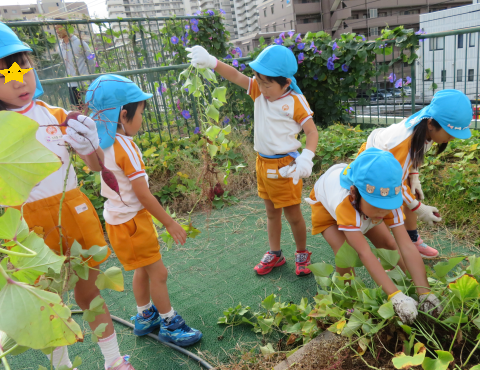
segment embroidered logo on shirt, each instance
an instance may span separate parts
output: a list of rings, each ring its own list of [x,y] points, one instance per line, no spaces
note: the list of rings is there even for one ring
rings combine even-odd
[[[390,189],[388,188],[380,188],[381,197],[382,196],[388,196],[389,192]]]
[[[368,184],[366,186],[366,191],[371,194],[374,192],[375,188],[375,186],[372,186]]]
[[[60,130],[53,126],[48,126],[46,129],[47,136],[46,137],[46,141],[48,142],[52,142],[61,140],[63,137],[62,133]]]
[[[46,128],[46,132],[51,135],[53,135],[57,133],[57,128],[53,126],[49,126]]]
[[[285,111],[287,111],[289,108],[290,107],[286,104],[282,106],[282,109]]]
[[[84,203],[80,205],[75,207],[75,209],[77,213],[78,214],[79,214],[87,210],[88,210],[88,205],[87,207],[86,203]]]

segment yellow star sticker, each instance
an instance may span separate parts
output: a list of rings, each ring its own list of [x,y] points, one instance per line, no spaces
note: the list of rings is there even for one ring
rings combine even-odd
[[[22,69],[19,66],[15,61],[9,69],[0,70],[0,73],[4,75],[5,77],[5,84],[10,81],[17,81],[23,83],[23,75],[33,69],[34,68]]]

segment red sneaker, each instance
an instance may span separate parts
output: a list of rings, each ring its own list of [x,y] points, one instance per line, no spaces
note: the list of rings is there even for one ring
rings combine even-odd
[[[417,240],[414,244],[417,248],[421,255],[423,259],[432,259],[438,257],[439,253],[437,250],[429,246],[422,240],[420,236],[419,236]]]
[[[303,276],[307,275],[311,273],[311,271],[307,266],[311,264],[310,259],[310,257],[312,253],[307,250],[306,250],[302,252],[297,252],[295,253],[296,275],[299,276]]]
[[[255,266],[254,269],[258,275],[265,275],[271,272],[274,267],[278,267],[284,264],[285,264],[286,261],[282,253],[279,257],[274,254],[267,252],[263,257],[260,263]]]

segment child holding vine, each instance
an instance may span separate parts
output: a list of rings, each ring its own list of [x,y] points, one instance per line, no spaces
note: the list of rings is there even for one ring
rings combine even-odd
[[[66,128],[62,125],[67,118],[67,111],[61,108],[51,106],[37,99],[44,93],[29,54],[32,50],[22,42],[6,24],[0,22],[0,71],[0,110],[7,110],[17,112],[37,122],[39,126],[36,137],[39,142],[61,158],[62,162],[61,168],[36,185],[31,192],[27,201],[23,206],[23,216],[30,228],[43,230],[45,242],[54,252],[66,254],[74,241],[79,242],[83,249],[89,249],[94,246],[103,246],[107,244],[104,238],[102,226],[94,207],[86,196],[78,188],[76,175],[70,159],[72,149],[82,158],[91,170],[100,171],[101,167],[98,158],[103,159],[103,151],[99,148],[95,121],[81,114],[75,119],[69,119]],[[93,332],[101,323],[108,324],[99,339],[98,344],[105,360],[105,368],[113,370],[134,370],[128,362],[128,356],[120,356],[117,338],[107,306],[103,304],[104,313],[97,315],[90,325]],[[87,280],[79,279],[74,289],[75,299],[82,310],[88,309],[92,300],[101,294],[95,283],[100,271],[98,266],[107,259],[108,255],[100,263],[90,259],[88,263],[90,270]],[[64,346],[55,349],[49,358],[55,368],[65,365],[72,367],[68,354],[68,348]],[[23,82],[16,80],[6,81],[6,77],[13,67],[23,70]],[[61,199],[65,188],[65,196],[61,210],[61,228],[58,224]],[[62,231],[62,244],[59,245]]]
[[[223,77],[245,89],[254,101],[254,149],[258,152],[256,165],[258,196],[264,200],[267,214],[267,226],[270,249],[253,269],[261,276],[270,273],[274,267],[282,266],[286,262],[280,244],[282,210],[290,225],[296,242],[295,262],[297,276],[303,276],[311,273],[309,268],[311,252],[306,249],[306,226],[300,207],[301,201],[302,179],[311,176],[313,164],[312,160],[318,143],[318,133],[312,118],[313,114],[306,99],[297,85],[294,76],[298,69],[297,61],[292,51],[281,45],[268,46],[249,66],[254,70],[254,78],[249,78],[236,69],[218,60],[199,45],[187,50],[191,52],[188,56],[193,66],[199,68],[212,68]],[[303,130],[306,136],[306,147],[300,155],[297,150],[302,146],[296,136]],[[294,159],[295,165],[289,166]]]
[[[97,124],[101,147],[105,153],[105,166],[114,174],[118,184],[118,191],[114,191],[102,178],[101,193],[107,199],[104,209],[105,224],[111,245],[126,271],[134,270],[133,283],[133,291],[137,304],[137,315],[133,318],[135,322],[134,334],[141,336],[160,328],[159,339],[181,346],[189,346],[199,341],[203,337],[201,332],[186,325],[184,319],[172,308],[167,287],[167,270],[162,261],[158,239],[151,215],[160,221],[177,244],[184,244],[187,236],[186,232],[162,207],[150,191],[148,180],[141,152],[132,139],[142,127],[142,116],[147,100],[153,95],[145,93],[132,81],[124,77],[112,74],[99,77],[88,88],[86,99],[93,111]]]
[[[372,131],[367,140],[360,149],[359,153],[368,148],[376,148],[391,152],[400,163],[403,169],[402,180],[403,210],[405,214],[405,225],[412,241],[424,259],[434,258],[438,256],[438,251],[425,243],[419,235],[417,229],[417,219],[431,225],[442,220],[437,208],[423,204],[424,196],[419,178],[419,168],[423,165],[425,153],[432,147],[433,143],[437,144],[436,156],[446,149],[448,142],[456,138],[463,139],[468,139],[472,135],[469,128],[473,113],[470,101],[465,94],[457,90],[448,89],[437,92],[429,105],[413,115],[399,123]]]
[[[312,235],[321,233],[336,255],[346,241],[357,253],[373,279],[387,295],[400,319],[405,323],[412,323],[417,315],[417,301],[398,290],[377,259],[366,240],[365,236],[369,238],[376,248],[399,250],[400,254],[399,267],[404,271],[409,271],[420,295],[421,309],[426,312],[433,310],[436,315],[441,312],[440,302],[436,296],[430,292],[425,269],[421,256],[411,241],[404,226],[404,219],[401,207],[403,202],[401,190],[402,184],[402,168],[392,154],[375,148],[370,148],[361,153],[350,165],[340,164],[334,165],[319,178],[306,201],[312,206]],[[337,266],[336,271],[342,275],[353,272],[353,268],[341,268]],[[388,227],[393,233],[393,238],[389,231]]]

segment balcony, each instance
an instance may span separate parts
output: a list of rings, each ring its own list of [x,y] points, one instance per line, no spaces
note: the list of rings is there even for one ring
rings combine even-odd
[[[294,6],[295,14],[298,15],[312,14],[321,13],[321,3],[317,2],[318,3],[303,3],[299,4],[295,3]]]
[[[124,5],[123,0],[107,0],[107,6],[118,5]]]
[[[384,28],[388,25],[392,29],[399,25],[418,24],[420,20],[419,18],[419,14],[407,15],[399,15],[395,14],[390,16],[384,17],[373,18],[354,20],[350,21],[352,22],[353,29],[362,29],[375,27]],[[349,21],[346,22],[348,25]],[[368,22],[368,28],[367,25],[367,20]]]
[[[351,8],[346,8],[344,9],[338,10],[333,13],[331,17],[331,24],[333,24],[332,30],[335,31],[339,28],[343,20],[348,18],[351,17]]]
[[[322,22],[311,22],[313,23],[297,24],[296,27],[296,32],[298,32],[304,34],[308,32],[317,32],[321,30],[322,30],[323,26],[322,27]]]
[[[330,7],[329,11],[334,11],[338,9],[341,4],[341,0],[329,0],[329,3]],[[348,5],[350,6],[350,1]]]

